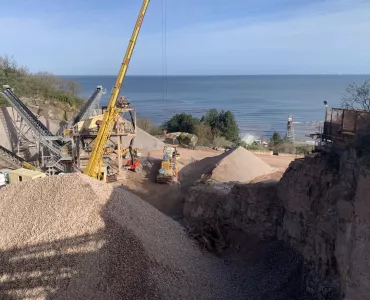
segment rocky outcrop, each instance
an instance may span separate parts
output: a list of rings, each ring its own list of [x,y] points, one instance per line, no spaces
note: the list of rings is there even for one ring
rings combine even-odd
[[[284,176],[278,184],[277,195],[284,209],[284,216],[278,231],[278,238],[288,243],[301,253],[307,265],[311,271],[307,276],[308,288],[312,291],[318,291],[321,299],[370,299],[370,275],[369,262],[367,256],[370,251],[370,246],[368,240],[370,235],[368,231],[370,223],[370,172],[360,167],[355,156],[350,153],[344,153],[340,160],[333,161],[332,157],[324,156],[309,157],[292,163]]]
[[[276,182],[268,182],[251,184],[229,183],[221,183],[209,180],[204,182],[200,182],[192,187],[188,193],[184,207],[184,215],[190,219],[200,219],[211,222],[217,219],[232,228],[241,229],[250,235],[257,236],[263,239],[270,239],[277,235],[279,220],[282,216],[282,208],[278,203],[276,197]]]
[[[316,155],[297,160],[292,163],[278,183],[238,184],[214,184],[207,182],[199,183],[190,189],[186,200],[184,213],[187,218],[210,220],[217,218],[227,224],[264,239],[276,238],[285,242],[302,255],[307,271],[303,273],[303,281],[310,292],[317,295],[319,299],[346,299],[351,300],[370,299],[370,268],[369,264],[370,246],[370,171],[363,168],[358,164],[355,156],[350,152],[342,155],[340,159],[330,155]]]

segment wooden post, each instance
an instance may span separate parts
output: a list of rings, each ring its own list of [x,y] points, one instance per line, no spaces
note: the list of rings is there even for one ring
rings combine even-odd
[[[117,153],[118,157],[118,175],[121,175],[122,158],[121,151],[121,136],[119,133],[117,136],[117,149],[118,155]]]
[[[80,136],[77,136],[76,140],[76,144],[77,160],[77,167],[80,168]]]
[[[134,134],[136,134],[136,124],[137,126],[136,121],[136,109],[134,109]]]

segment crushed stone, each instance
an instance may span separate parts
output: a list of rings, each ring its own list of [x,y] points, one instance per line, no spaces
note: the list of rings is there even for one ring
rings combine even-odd
[[[237,299],[293,299],[285,296],[284,289],[292,274],[296,274],[296,266],[289,253],[285,256],[280,248],[276,248],[281,254],[277,258],[273,249],[269,255],[274,259],[274,263],[250,264],[244,267],[240,264],[225,264],[224,260],[202,251],[195,242],[188,237],[180,224],[166,216],[139,198],[119,187],[114,188],[82,174],[66,174],[10,185],[0,191],[0,277],[0,299],[108,299],[112,300],[125,299]],[[279,290],[279,298],[274,298],[276,288]]]

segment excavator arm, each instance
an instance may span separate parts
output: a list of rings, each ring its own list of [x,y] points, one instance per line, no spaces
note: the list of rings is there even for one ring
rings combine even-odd
[[[84,172],[87,175],[99,179],[101,170],[104,148],[109,138],[115,122],[119,114],[119,110],[116,106],[116,102],[120,92],[123,81],[125,77],[134,48],[148,7],[150,0],[143,0],[142,6],[139,13],[133,32],[117,77],[115,85],[112,90],[107,109],[104,114],[101,126],[95,140],[93,149],[86,168]]]

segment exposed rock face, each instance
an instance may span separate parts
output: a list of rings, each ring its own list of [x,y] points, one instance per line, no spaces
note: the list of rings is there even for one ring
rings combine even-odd
[[[370,299],[370,219],[370,170],[365,170],[358,165],[355,158],[347,153],[339,160],[326,156],[308,157],[294,161],[278,183],[244,184],[223,184],[199,183],[190,190],[186,201],[184,215],[190,218],[202,218],[206,219],[218,218],[228,224],[265,239],[275,237],[288,243],[303,256],[308,272],[303,273],[303,279],[308,290],[320,299],[346,299],[351,300]]]
[[[263,239],[269,239],[277,236],[278,225],[283,211],[277,200],[275,191],[276,189],[276,182],[257,183],[253,184],[225,183],[220,183],[212,181],[201,182],[191,188],[186,199],[184,207],[184,215],[189,218],[200,219],[212,221],[216,218],[221,219],[223,224],[224,223],[234,228],[241,229],[252,235],[256,235]]]
[[[278,185],[277,194],[284,208],[283,222],[279,228],[278,238],[287,242],[301,253],[312,272],[307,279],[309,290],[318,290],[321,299],[340,299],[344,297],[351,300],[362,299],[370,299],[370,273],[368,257],[370,250],[369,240],[370,234],[369,230],[370,220],[369,216],[370,208],[370,172],[360,168],[356,162],[355,158],[345,154],[338,163],[332,162],[326,157],[308,158],[293,162]]]

